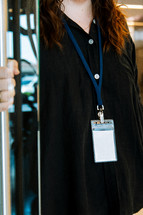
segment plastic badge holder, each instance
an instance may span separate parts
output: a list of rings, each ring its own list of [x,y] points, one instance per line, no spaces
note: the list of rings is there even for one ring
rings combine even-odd
[[[100,123],[100,121],[98,120],[92,120],[91,123],[92,133],[93,143],[94,155],[94,159],[96,163],[105,162],[112,162],[117,161],[117,154],[116,145],[115,134],[114,121],[112,120],[105,120],[104,123]]]

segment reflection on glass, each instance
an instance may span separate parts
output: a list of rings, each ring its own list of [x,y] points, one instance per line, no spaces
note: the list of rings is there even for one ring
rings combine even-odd
[[[21,70],[21,85],[22,105],[21,109],[22,113],[22,132],[23,162],[22,173],[24,178],[23,183],[23,187],[21,187],[23,194],[23,203],[24,205],[23,214],[29,215],[30,214],[35,214],[32,212],[34,207],[35,212],[38,211],[37,200],[38,191],[37,166],[37,86],[38,82],[37,69],[37,47],[36,24],[36,0],[32,1],[22,1],[22,7],[20,11],[20,48]],[[16,115],[15,114],[15,104],[9,109],[10,117],[10,133],[11,173],[11,185],[12,207],[12,215],[17,214],[17,209],[19,206],[16,200],[16,194],[18,187],[16,183],[16,168],[17,146],[15,141],[18,130],[15,126]],[[13,27],[13,3],[9,0],[9,30],[7,36],[8,40],[7,44],[8,58],[14,58],[14,47],[13,43],[14,38]]]

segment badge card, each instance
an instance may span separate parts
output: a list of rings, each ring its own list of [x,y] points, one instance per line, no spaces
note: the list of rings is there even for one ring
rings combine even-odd
[[[99,120],[92,120],[91,123],[92,132],[93,144],[94,155],[94,159],[96,163],[103,162],[112,162],[117,161],[117,153],[116,148],[115,133],[114,124],[113,120],[105,120],[105,122],[101,124]]]

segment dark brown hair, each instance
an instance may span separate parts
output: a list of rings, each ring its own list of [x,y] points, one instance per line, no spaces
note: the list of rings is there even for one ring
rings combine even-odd
[[[128,28],[127,27],[126,20],[124,15],[121,11],[119,7],[114,1],[115,0],[92,0],[93,10],[93,15],[98,21],[100,25],[104,42],[104,51],[109,50],[111,46],[115,48],[116,52],[121,55],[123,49],[125,45],[125,38],[127,38],[129,34]],[[41,35],[44,39],[45,43],[50,47],[54,44],[56,44],[61,47],[61,46],[60,42],[64,34],[64,28],[61,19],[62,14],[60,9],[62,5],[62,0],[40,0],[40,29]]]

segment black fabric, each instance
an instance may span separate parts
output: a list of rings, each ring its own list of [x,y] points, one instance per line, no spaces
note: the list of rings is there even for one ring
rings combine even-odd
[[[92,139],[90,121],[97,118],[96,107],[97,103],[95,90],[87,73],[66,32],[61,43],[63,47],[62,51],[56,46],[51,49],[46,48],[41,40],[40,49],[40,100],[41,134],[41,164],[42,196],[42,215],[131,215],[143,207],[143,108],[140,102],[137,81],[137,70],[135,60],[135,47],[130,37],[126,42],[126,47],[121,57],[117,55],[112,47],[103,57],[104,67],[102,93],[102,97],[105,108],[105,119],[114,119],[116,135],[118,162],[104,163],[94,163]],[[96,24],[92,23],[89,35],[85,32],[75,23],[67,17],[67,21],[94,75],[99,72],[99,62],[98,47],[97,28]],[[89,39],[93,39],[94,43],[92,45],[88,43]]]

